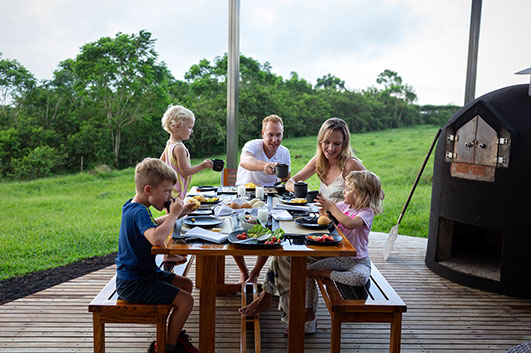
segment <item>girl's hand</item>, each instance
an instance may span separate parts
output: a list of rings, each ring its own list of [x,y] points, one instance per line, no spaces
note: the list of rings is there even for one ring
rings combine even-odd
[[[202,162],[204,169],[212,169],[213,165],[213,164],[212,160],[208,159],[206,159]]]
[[[331,201],[320,195],[319,194],[316,198],[316,204],[320,209],[328,211],[331,211],[332,207],[336,205]]]

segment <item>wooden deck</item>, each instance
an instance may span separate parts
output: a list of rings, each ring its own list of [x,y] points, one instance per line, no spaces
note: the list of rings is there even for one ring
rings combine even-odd
[[[531,301],[499,295],[465,287],[442,278],[427,269],[424,262],[427,239],[399,236],[393,252],[387,262],[383,261],[381,251],[387,234],[372,233],[370,249],[372,260],[408,306],[408,311],[403,315],[402,352],[504,352],[514,346],[531,340]],[[90,301],[113,275],[116,269],[112,266],[0,306],[0,352],[92,352],[92,316],[86,309]],[[343,325],[342,352],[388,352],[388,324],[368,324],[355,323]],[[216,352],[239,352],[239,295],[218,297],[216,345]],[[151,326],[111,324],[106,327],[107,352],[146,352],[149,344],[155,338],[155,328]],[[283,335],[278,313],[275,308],[261,314],[262,352],[286,352],[287,340]],[[305,338],[305,352],[325,352],[329,349],[330,331],[330,320],[322,299],[319,304],[317,334]],[[195,309],[185,327],[194,341],[198,342],[198,310]],[[237,281],[239,271],[231,259],[227,259],[228,276]],[[195,279],[195,265],[190,274]],[[194,294],[197,303],[199,298],[197,290]],[[248,259],[248,263],[253,263],[255,259]],[[251,339],[248,348],[252,352]]]

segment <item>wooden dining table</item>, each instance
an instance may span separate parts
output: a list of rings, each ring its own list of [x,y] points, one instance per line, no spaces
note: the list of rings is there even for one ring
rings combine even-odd
[[[224,256],[248,255],[265,256],[291,256],[290,289],[289,296],[290,302],[288,320],[288,352],[304,352],[304,335],[306,276],[307,257],[324,256],[322,257],[355,256],[356,250],[340,231],[339,233],[344,239],[336,245],[295,245],[286,240],[279,247],[252,247],[227,243],[220,244],[214,243],[187,243],[177,242],[171,243],[164,247],[152,247],[152,254],[166,254],[195,255],[197,259],[197,281],[200,281],[199,326],[199,349],[204,352],[215,352],[216,298],[216,293],[222,293],[224,288],[242,288],[238,285],[229,285],[225,283],[223,278],[224,270]],[[288,233],[295,233],[302,234],[315,232],[311,229],[306,229],[296,225],[294,221],[279,221],[278,226]],[[229,216],[222,226],[222,232],[231,230],[230,219]],[[276,201],[270,197],[270,204]]]

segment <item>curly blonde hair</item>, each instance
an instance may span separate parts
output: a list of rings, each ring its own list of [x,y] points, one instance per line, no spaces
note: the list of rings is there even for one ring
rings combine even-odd
[[[161,121],[163,129],[169,133],[175,130],[178,125],[183,124],[187,120],[195,120],[195,116],[192,111],[182,106],[178,105],[170,105],[164,114]]]
[[[321,181],[328,172],[330,168],[330,164],[325,156],[321,146],[322,142],[329,138],[329,137],[333,131],[340,131],[343,136],[343,144],[339,155],[337,161],[339,167],[342,171],[350,158],[355,158],[350,143],[350,133],[347,125],[345,121],[339,118],[330,118],[323,123],[319,131],[316,152],[316,169],[317,175]]]
[[[145,158],[142,162],[138,163],[135,168],[135,188],[137,192],[142,193],[146,185],[149,185],[155,188],[164,181],[171,181],[173,185],[177,183],[177,175],[175,171],[164,162],[157,158]]]
[[[354,190],[357,195],[355,204],[352,205],[355,209],[368,208],[372,209],[376,215],[383,211],[382,203],[383,195],[381,183],[379,177],[373,172],[366,170],[362,170],[360,171],[352,171],[345,179],[345,184],[348,189]]]

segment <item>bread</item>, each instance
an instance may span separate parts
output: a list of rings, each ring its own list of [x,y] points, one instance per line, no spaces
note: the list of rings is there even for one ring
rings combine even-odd
[[[260,200],[256,202],[252,205],[252,208],[256,208],[260,207],[264,205],[264,202]]]
[[[239,209],[241,208],[239,204],[235,202],[228,204],[229,207],[233,209]]]
[[[242,208],[252,208],[252,206],[248,203],[246,202],[242,204],[241,207]]]
[[[330,224],[331,221],[329,217],[325,215],[319,217],[317,223],[320,225],[326,225]]]

